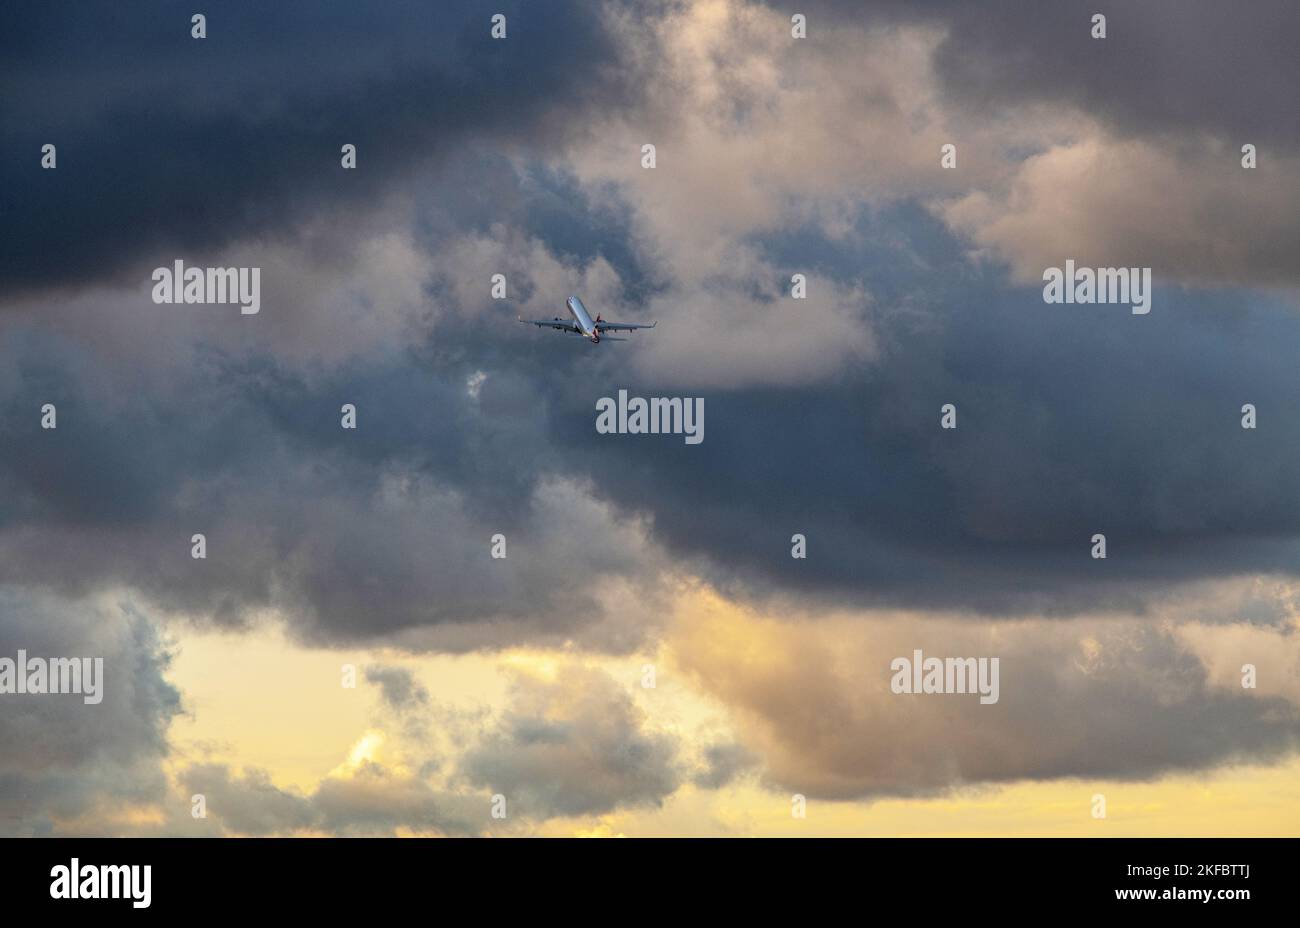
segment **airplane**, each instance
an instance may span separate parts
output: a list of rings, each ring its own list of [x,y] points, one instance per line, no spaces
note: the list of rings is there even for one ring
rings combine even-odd
[[[656,326],[657,322],[650,324],[633,324],[606,322],[598,315],[593,321],[578,296],[570,296],[566,301],[565,305],[572,317],[572,321],[556,317],[550,320],[517,320],[522,323],[542,327],[550,327],[557,330],[581,335],[596,344],[604,340],[622,341],[627,339],[603,334],[609,331],[627,331],[652,328]]]

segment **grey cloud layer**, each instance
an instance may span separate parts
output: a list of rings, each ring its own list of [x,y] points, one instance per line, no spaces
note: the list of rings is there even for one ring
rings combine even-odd
[[[958,108],[988,113],[1033,104],[1074,107],[1102,117],[1127,135],[1203,131],[1226,136],[1248,136],[1282,144],[1296,141],[1300,128],[1300,68],[1287,37],[1300,30],[1300,9],[1286,0],[1262,0],[1244,8],[1219,3],[1160,0],[1104,8],[1077,2],[1042,4],[1027,0],[993,0],[976,4],[956,0],[916,3],[905,0],[813,0],[805,5],[811,36],[863,22],[893,25],[927,22],[944,28],[947,34],[935,57],[944,90]],[[1101,12],[1107,16],[1107,38],[1095,41],[1091,35],[1093,14]]]
[[[389,836],[401,829],[425,833],[462,835],[481,832],[488,808],[486,797],[473,797],[435,790],[425,780],[371,763],[349,778],[326,778],[309,794],[275,786],[266,772],[254,769],[236,773],[223,764],[206,763],[189,766],[180,777],[185,790],[204,795],[211,821],[177,825],[178,832],[241,835],[267,835],[321,832],[337,835]]]
[[[16,835],[49,834],[57,819],[113,821],[132,804],[155,802],[168,793],[161,764],[170,752],[166,733],[172,718],[181,711],[180,694],[164,678],[171,658],[154,625],[128,604],[67,600],[46,595],[0,591],[0,651],[12,661],[20,648],[31,658],[103,658],[102,702],[88,706],[78,694],[9,694],[0,696],[0,833]]]
[[[540,817],[601,814],[622,805],[656,805],[677,789],[680,777],[675,764],[676,742],[672,737],[643,730],[644,718],[624,689],[602,672],[566,667],[555,681],[516,680],[512,707],[494,730],[460,760],[461,775],[469,782],[506,795],[523,814]]]
[[[506,233],[482,228],[494,212],[461,197],[423,206],[439,235],[406,241],[391,267],[404,334],[363,357],[334,356],[304,369],[292,350],[293,329],[319,329],[347,345],[351,317],[343,305],[293,313],[296,324],[261,342],[252,327],[231,335],[211,306],[149,317],[164,355],[76,340],[74,313],[28,307],[7,330],[4,415],[21,438],[3,459],[5,575],[82,591],[120,582],[146,589],[164,606],[239,622],[251,606],[282,606],[309,636],[443,642],[419,629],[505,619],[505,636],[521,635],[539,610],[542,639],[562,640],[602,611],[593,588],[573,578],[573,565],[648,588],[662,577],[659,549],[735,591],[793,590],[855,603],[939,604],[1014,611],[1141,606],[1143,590],[1168,582],[1251,571],[1290,571],[1300,518],[1292,469],[1300,427],[1281,412],[1294,406],[1295,315],[1269,299],[1245,292],[1187,293],[1157,281],[1154,314],[1139,321],[1105,307],[1043,307],[1036,290],[1008,290],[999,273],[971,267],[949,232],[916,207],[918,181],[893,167],[912,204],[845,203],[835,225],[744,185],[723,192],[713,218],[665,186],[664,207],[603,164],[596,140],[571,154],[573,175],[548,172],[544,131],[531,159],[457,166],[459,186],[493,190]],[[597,353],[511,324],[519,306],[538,312],[574,287],[619,311],[636,311],[624,288],[639,286],[673,315],[653,335]],[[696,391],[707,385],[708,440],[697,448],[594,433],[594,400],[624,387],[650,395]],[[721,168],[727,162],[709,147],[736,125],[772,130],[748,109],[736,114],[705,99],[682,101],[682,136]],[[646,518],[642,539],[579,504],[536,510],[538,487],[562,474],[571,489]],[[669,233],[704,243],[693,222],[672,222],[677,208],[716,231],[736,265],[697,267]],[[863,78],[872,113],[926,111],[882,71]],[[740,79],[681,51],[670,75],[724,93]],[[775,39],[736,60],[759,77],[745,98],[776,94],[783,112],[800,110],[760,78]],[[622,23],[589,41],[658,43],[669,30]],[[483,276],[503,261],[515,288],[509,305],[489,300]],[[776,281],[805,267],[814,299],[796,309]],[[553,206],[558,198],[592,211],[611,245]],[[902,40],[897,61],[924,74],[925,40]],[[210,559],[197,570],[182,540],[206,529]],[[362,428],[352,435],[336,427],[340,402],[358,403]],[[333,100],[364,55],[312,89]],[[63,415],[58,432],[39,431],[34,410],[56,401]],[[1102,564],[1085,557],[1089,537],[1106,531],[1114,554]],[[501,531],[512,541],[509,561],[487,560],[487,538]],[[1236,423],[1242,402],[1259,406],[1263,428],[1245,433]],[[810,559],[791,561],[787,541],[796,530],[810,537]],[[114,314],[150,344],[122,292]],[[794,191],[799,173],[778,157],[772,180]],[[748,38],[781,23],[746,15],[737,28]],[[938,408],[958,404],[959,430],[939,431]],[[627,646],[638,633],[603,628],[596,641]],[[471,631],[454,636],[457,648],[505,639]],[[667,159],[653,183],[670,186],[675,170],[706,180]],[[452,233],[458,209],[472,216],[469,236]],[[795,372],[779,359],[797,336]],[[483,374],[477,399],[467,394],[468,378]],[[837,151],[827,177],[850,163]]]
[[[1253,286],[1294,287],[1297,193],[1280,148],[1296,139],[1294,5],[1149,4],[1111,14],[1108,44],[1093,43],[1078,5],[814,5],[809,44],[790,48],[787,15],[738,4],[720,32],[677,5],[610,13],[548,0],[546,13],[507,3],[512,39],[491,44],[485,7],[386,4],[380,9],[290,4],[209,13],[211,39],[195,43],[174,7],[22,8],[0,39],[3,328],[0,332],[0,583],[76,597],[125,586],[161,609],[236,626],[277,608],[302,638],[455,650],[537,644],[628,651],[657,634],[665,581],[677,572],[702,575],[733,595],[794,596],[813,604],[1067,615],[1100,608],[1144,612],[1167,586],[1263,572],[1294,576],[1300,528],[1296,307]],[[573,715],[551,719],[553,693],[534,694],[466,763],[474,786],[505,783],[541,814],[579,814],[660,801],[678,782],[670,744],[640,731],[632,708],[597,682]],[[1152,691],[1079,684],[1089,712],[1116,713],[1131,699],[1139,721],[1187,734],[1204,714],[1213,738],[1166,741],[1146,754],[1127,721],[1108,731],[1141,756],[1129,763],[1029,716],[1016,723],[1044,734],[1044,750],[1002,767],[964,740],[953,751],[963,777],[1145,775],[1245,754],[1270,757],[1295,742],[1293,719],[1211,693],[1175,646],[1159,636],[1127,674],[1171,674],[1183,699],[1165,714]],[[359,831],[456,825],[427,784],[383,771],[306,796],[268,794],[256,776],[211,768],[193,774],[230,795],[234,830],[323,827]],[[944,787],[946,755],[883,760],[811,743],[812,774],[793,765],[801,735],[780,717],[755,723],[776,778],[840,795]],[[267,265],[267,300],[257,318],[241,321],[214,307],[152,307],[143,284],[151,267],[181,255]],[[1032,281],[1040,265],[1089,256],[1158,266],[1152,315],[1103,306],[1044,306]],[[642,395],[704,395],[710,424],[704,445],[595,434],[594,401],[624,388]],[[663,320],[656,332],[600,349],[514,325],[516,313],[554,314],[571,291],[607,315]],[[169,702],[152,645],[138,682],[158,702],[113,726],[152,770]],[[717,748],[700,782],[722,785],[746,768],[749,746]],[[960,131],[960,171],[939,172],[937,144]],[[1260,172],[1242,177],[1235,145],[1259,139]],[[374,671],[395,707],[416,697],[400,678]],[[809,273],[811,299],[798,305],[783,296],[792,272]],[[636,163],[648,131],[662,146],[654,174]],[[511,300],[488,299],[487,275],[509,273]],[[59,144],[59,169],[42,173],[36,154],[46,140]],[[338,169],[342,141],[360,145],[358,172]],[[571,788],[588,751],[600,755],[592,782]],[[340,403],[358,404],[360,429],[339,429]],[[1092,533],[1108,534],[1110,558],[1088,558]],[[941,404],[958,405],[958,430],[938,429]],[[189,536],[208,534],[208,560],[189,558]],[[56,402],[60,428],[40,430],[39,408]],[[1242,403],[1259,407],[1260,429],[1239,428]],[[385,789],[404,797],[400,814],[373,805]],[[789,558],[792,533],[809,536],[808,560]],[[507,560],[487,555],[495,532],[508,536]],[[1248,604],[1224,618],[1265,622]],[[1010,267],[970,261],[972,247]],[[845,693],[813,688],[835,707]]]
[[[682,773],[675,763],[676,739],[646,729],[646,720],[619,684],[603,672],[575,665],[564,667],[553,681],[518,676],[504,711],[481,730],[471,730],[445,709],[409,695],[421,689],[408,670],[396,667],[368,668],[367,679],[381,688],[384,705],[409,720],[422,719],[465,743],[462,752],[445,766],[428,759],[428,744],[408,727],[404,747],[416,752],[406,760],[423,762],[419,776],[392,762],[365,761],[345,775],[327,776],[309,793],[276,787],[265,772],[254,769],[236,773],[218,762],[193,764],[182,775],[184,789],[204,794],[213,821],[189,827],[234,834],[285,834],[303,831],[324,831],[335,834],[391,834],[401,829],[440,834],[477,834],[525,830],[550,818],[599,814],[623,808],[658,804],[682,784]],[[492,817],[493,796],[505,796],[505,818]]]
[[[1169,630],[1136,623],[1040,621],[990,629],[900,616],[886,621],[744,625],[738,630],[751,649],[739,649],[733,636],[703,626],[683,631],[674,652],[703,688],[722,699],[736,714],[742,745],[764,758],[764,774],[774,786],[832,800],[927,795],[973,784],[1029,779],[1150,779],[1169,772],[1237,762],[1265,762],[1286,756],[1300,744],[1300,705],[1278,694],[1281,684],[1274,680],[1271,694],[1242,688],[1239,666],[1212,683],[1202,658]],[[894,657],[912,659],[915,648],[928,657],[999,658],[999,701],[982,706],[977,695],[896,694],[889,690]],[[1295,656],[1294,636],[1283,636],[1271,645]]]

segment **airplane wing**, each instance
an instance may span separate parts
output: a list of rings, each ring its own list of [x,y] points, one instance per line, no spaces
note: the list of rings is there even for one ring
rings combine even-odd
[[[520,318],[518,321],[525,324],[532,324],[539,327],[550,327],[557,330],[576,333],[582,332],[573,321],[563,320],[558,318],[554,318],[549,320],[524,320]]]
[[[650,324],[628,324],[600,321],[598,321],[594,324],[598,332],[611,331],[631,331],[631,330],[652,328],[656,326],[657,322]]]

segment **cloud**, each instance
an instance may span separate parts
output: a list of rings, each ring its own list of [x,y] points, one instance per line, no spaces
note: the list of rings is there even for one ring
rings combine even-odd
[[[554,142],[591,107],[626,105],[638,87],[620,67],[602,18],[576,4],[552,3],[543,14],[522,3],[460,5],[432,13],[423,4],[400,1],[375,12],[290,1],[271,9],[230,7],[209,11],[208,38],[192,40],[188,15],[164,3],[136,4],[128,16],[107,5],[89,7],[70,20],[31,4],[15,11],[4,38],[8,105],[0,134],[5,152],[0,185],[9,192],[7,237],[0,268],[8,294],[105,280],[145,278],[159,252],[193,261],[240,239],[271,241],[314,218],[344,224],[390,196],[412,170],[475,138],[503,146]],[[508,13],[509,39],[492,40],[489,20],[496,11]],[[358,145],[358,168],[344,174],[339,147],[349,142]],[[58,168],[40,169],[40,146],[51,142],[59,146]]]
[[[620,516],[591,496],[580,473],[567,480],[515,453],[522,448],[543,449],[532,395],[509,371],[485,381],[478,397],[469,396],[456,372],[436,380],[414,369],[382,366],[312,381],[279,366],[210,364],[190,370],[161,403],[121,386],[130,374],[93,365],[63,365],[76,352],[59,343],[40,359],[20,362],[3,405],[27,430],[0,467],[10,506],[0,537],[6,555],[0,581],[45,585],[76,596],[116,586],[133,587],[157,609],[239,627],[272,609],[288,617],[304,638],[325,641],[401,637],[408,647],[466,649],[532,640],[559,643],[586,632],[612,650],[627,650],[651,627],[655,580],[667,566],[637,518]],[[39,409],[45,401],[58,404],[59,428],[45,431],[23,409]],[[345,400],[359,408],[356,433],[341,430],[337,411]],[[602,583],[573,582],[573,564],[585,562]],[[207,560],[189,556],[194,532],[208,536]],[[507,558],[491,558],[492,535],[506,535]],[[216,414],[201,413],[220,395]]]
[[[8,582],[40,582],[78,596],[116,584],[139,589],[163,609],[236,625],[272,608],[288,614],[305,639],[373,640],[458,650],[523,641],[629,649],[655,626],[651,603],[675,573],[700,573],[738,595],[795,592],[821,600],[1001,611],[1143,609],[1153,590],[1210,577],[1289,572],[1300,512],[1286,500],[1300,428],[1275,412],[1297,399],[1289,353],[1297,323],[1291,308],[1260,296],[1189,293],[1157,285],[1153,313],[1118,336],[1106,307],[1044,307],[1037,289],[1009,291],[997,273],[972,273],[954,242],[918,213],[902,213],[892,225],[918,257],[893,263],[879,289],[913,293],[914,309],[878,314],[879,354],[870,366],[843,372],[832,382],[707,389],[708,439],[697,448],[594,432],[595,400],[623,388],[648,396],[683,392],[673,383],[625,369],[625,356],[573,352],[574,345],[519,334],[503,351],[499,334],[448,322],[428,345],[320,369],[217,352],[145,375],[50,333],[16,332],[5,348],[0,405],[16,436],[0,469],[9,509],[0,536]],[[1096,531],[1107,532],[1113,555],[1103,564],[1082,556]],[[198,530],[210,536],[207,563],[190,560],[188,539]],[[42,431],[37,412],[46,401],[59,405],[60,428]],[[939,430],[938,408],[949,401],[959,406],[959,429]],[[787,541],[796,530],[810,538],[809,559],[790,559]],[[858,247],[831,247],[832,268],[864,260]],[[338,428],[341,402],[358,405],[359,430]],[[1257,404],[1264,428],[1240,429],[1243,402]],[[490,559],[490,537],[506,534],[510,557]],[[885,264],[898,248],[886,243],[866,254]],[[601,582],[574,584],[574,563]],[[464,384],[481,371],[477,396]],[[863,222],[864,236],[889,216]]]
[[[204,811],[226,832],[251,835],[269,835],[308,829],[317,820],[309,798],[295,791],[275,787],[266,771],[252,769],[240,775],[233,774],[225,764],[203,763],[190,766],[183,773],[181,784],[184,790],[203,797]]]
[[[235,773],[225,764],[212,762],[189,765],[179,777],[184,793],[203,793],[209,818],[203,825],[224,834],[274,834],[317,833],[347,835],[524,833],[550,818],[597,815],[617,809],[657,806],[680,786],[675,739],[653,730],[622,687],[605,672],[564,661],[550,678],[538,677],[515,665],[508,702],[490,723],[430,702],[427,693],[407,669],[396,667],[368,668],[367,680],[381,687],[387,708],[396,708],[406,720],[419,719],[457,747],[448,765],[429,763],[429,741],[406,725],[373,729],[360,739],[350,758],[308,792],[275,787],[268,772],[254,768]],[[506,796],[505,818],[492,817],[493,794]],[[724,765],[740,759],[718,756]]]
[[[725,742],[707,745],[702,752],[706,766],[694,777],[693,782],[702,789],[719,789],[728,785],[745,773],[755,768],[759,762],[759,758],[743,745],[732,742]]]
[[[275,787],[266,771],[254,768],[237,774],[223,764],[204,764],[187,767],[182,776],[184,790],[204,795],[208,819],[201,827],[211,827],[226,835],[286,835],[309,833],[337,835],[391,836],[398,832],[435,835],[476,833],[487,814],[487,801],[438,792],[419,778],[375,764],[366,764],[349,776],[325,778],[311,794]]]
[[[722,700],[733,713],[740,743],[762,759],[764,777],[774,788],[834,799],[932,795],[963,786],[1029,779],[1151,779],[1168,773],[1242,762],[1272,762],[1295,750],[1300,741],[1300,702],[1239,686],[1213,685],[1206,665],[1175,630],[1140,620],[1027,621],[983,625],[910,616],[846,617],[815,622],[758,618],[724,611],[683,624],[671,644],[675,659],[701,688]],[[999,658],[1000,694],[996,704],[982,705],[978,696],[894,694],[890,688],[892,659],[911,656],[917,648],[927,657]],[[1250,650],[1261,657],[1280,646],[1295,658],[1292,636]]]
[[[739,4],[702,4],[601,21],[599,42],[631,52],[629,71],[662,68],[664,80],[627,108],[592,106],[581,133],[540,136],[503,156],[465,139],[408,208],[382,207],[355,241],[318,218],[281,224],[287,239],[227,241],[222,255],[266,258],[271,301],[249,329],[217,313],[160,313],[133,287],[14,302],[0,404],[25,437],[0,468],[10,510],[0,540],[18,576],[81,594],[115,583],[146,590],[161,608],[237,625],[270,608],[287,614],[305,639],[378,638],[414,647],[472,648],[521,641],[633,648],[645,623],[616,614],[682,567],[738,593],[798,592],[827,600],[1004,611],[1143,608],[1152,586],[1287,569],[1300,517],[1285,490],[1300,432],[1277,416],[1256,434],[1236,428],[1241,403],[1281,409],[1291,400],[1290,308],[1262,295],[1182,292],[1158,275],[1155,311],[1119,340],[1105,309],[1055,308],[967,259],[964,246],[926,207],[1024,277],[1065,249],[1117,261],[1129,249],[1185,273],[1262,281],[1289,239],[1269,172],[1225,181],[1206,197],[1236,204],[1239,185],[1261,182],[1218,233],[1195,197],[1176,197],[1188,157],[1091,129],[1088,141],[1055,143],[1070,121],[1017,107],[981,128],[955,109],[936,71],[947,28],[932,16],[899,23],[897,8],[840,23],[815,42],[789,40],[784,14]],[[706,444],[686,449],[594,433],[594,401],[621,388],[649,395],[703,392],[711,422]],[[609,317],[664,320],[656,331],[599,352],[514,325],[513,315],[553,315],[560,294],[581,291]],[[1166,223],[1108,167],[1119,157],[1161,201],[1187,204]],[[182,540],[205,527],[213,544],[206,571],[186,559]],[[1076,555],[1102,529],[1118,548],[1101,567]],[[993,158],[1000,132],[1014,144],[1053,140],[1039,155]],[[937,168],[938,144],[962,130],[959,172]],[[471,541],[504,533],[514,555],[493,563]],[[1272,252],[1234,227],[1248,212],[1263,217]],[[660,140],[661,166],[645,172],[637,154],[647,132]],[[50,401],[61,407],[60,430],[38,431],[33,411]],[[357,403],[362,426],[354,436],[336,427],[341,402]],[[807,562],[788,559],[784,541],[799,530],[811,539]],[[573,584],[571,563],[592,561],[601,584]],[[785,296],[793,272],[809,273],[809,300]],[[958,404],[961,426],[941,434],[936,410]],[[487,286],[492,273],[508,274],[510,299],[492,300]],[[844,71],[866,42],[868,67]],[[465,191],[492,189],[493,209]]]
[[[1297,62],[1281,38],[1300,27],[1300,11],[1285,0],[1267,0],[1240,11],[1212,2],[1185,3],[1163,0],[1107,11],[1107,36],[1103,41],[1091,37],[1093,11],[1062,4],[1047,9],[1026,0],[1005,0],[977,6],[955,2],[929,6],[920,17],[935,15],[949,25],[946,41],[937,51],[936,62],[951,106],[987,112],[1034,104],[1070,107],[1099,116],[1122,133],[1138,136],[1203,132],[1244,142],[1256,137],[1285,145],[1297,139],[1295,121],[1277,119],[1275,115],[1297,110]]]
[[[12,835],[48,834],[62,821],[113,821],[126,806],[158,800],[168,789],[162,766],[170,753],[166,735],[172,718],[181,711],[180,693],[164,678],[171,656],[155,624],[126,602],[114,602],[111,598],[76,600],[49,595],[6,590],[0,593],[0,638],[11,661],[22,648],[30,658],[103,658],[102,701],[89,706],[80,694],[0,694],[0,832]]]
[[[1013,687],[995,710],[938,719],[926,703],[905,721],[852,670],[909,643],[871,622],[754,631],[797,657],[788,667],[725,660],[726,648],[704,635],[688,664],[746,722],[744,739],[711,741],[699,771],[679,770],[676,748],[612,682],[572,670],[560,685],[521,678],[515,702],[465,755],[455,787],[427,780],[429,757],[362,763],[304,793],[276,789],[269,774],[199,766],[234,832],[477,830],[484,798],[462,787],[506,792],[525,816],[581,815],[663,802],[684,778],[722,787],[760,755],[770,781],[836,797],[939,791],[959,782],[1071,776],[1142,776],[1278,755],[1295,745],[1286,685],[1249,697],[1231,688],[1233,668],[1269,641],[1280,649],[1266,677],[1289,674],[1290,605],[1264,587],[1289,585],[1300,529],[1296,366],[1294,120],[1293,6],[1265,3],[1246,11],[1157,3],[1112,14],[1104,44],[1087,38],[1087,14],[1015,4],[809,4],[810,39],[791,40],[787,12],[745,2],[606,7],[506,5],[512,38],[493,44],[484,6],[432,13],[418,2],[323,14],[311,3],[212,13],[209,40],[189,40],[186,15],[154,5],[60,20],[26,7],[0,38],[7,65],[0,185],[7,192],[0,353],[0,582],[24,635],[43,614],[70,650],[100,640],[72,611],[91,601],[142,655],[139,708],[76,741],[83,715],[56,719],[49,743],[12,727],[7,776],[25,832],[104,817],[114,802],[159,796],[167,721],[177,710],[154,620],[243,629],[283,622],[299,643],[460,652],[531,647],[623,654],[655,644],[680,581],[704,580],[742,605],[815,614],[884,609],[939,613],[937,647],[993,647],[972,619],[995,617]],[[263,311],[256,317],[148,301],[148,270],[175,259],[263,267]],[[1041,268],[1069,259],[1156,268],[1153,314],[1041,303]],[[710,416],[702,446],[594,432],[594,402],[623,388],[640,395],[703,395]],[[607,318],[661,322],[656,331],[600,348],[516,325],[514,316],[552,316],[575,291]],[[426,735],[420,686],[391,666],[371,671],[402,738]],[[103,605],[111,594],[141,605],[150,623]],[[344,140],[360,148],[355,174],[337,166]],[[1241,170],[1239,146],[1260,144],[1260,168]],[[59,168],[39,170],[43,142],[58,142]],[[1091,729],[1053,725],[1047,710],[1083,717]],[[808,300],[789,299],[792,274],[808,275]],[[1087,557],[1093,533],[1108,535],[1108,559]],[[1240,429],[1241,404],[1258,406],[1260,428]],[[341,404],[358,406],[358,430],[339,428]],[[491,274],[507,274],[509,299],[491,298]],[[43,404],[58,405],[58,429],[38,427]],[[208,559],[188,556],[192,533],[207,535]],[[958,406],[958,429],[938,428],[944,403]],[[946,142],[958,145],[958,170],[938,167]],[[808,558],[789,557],[794,532],[808,537]],[[644,143],[657,145],[658,167],[640,167]],[[508,558],[489,556],[494,534],[507,536]]]
[[[1294,206],[1300,199],[1296,160],[1271,152],[1255,171],[1240,168],[1241,151],[1209,141],[1193,152],[1171,144],[1107,139],[1093,135],[1028,158],[1004,195],[976,192],[938,207],[947,222],[993,255],[1008,262],[1020,283],[1041,283],[1044,268],[1063,266],[1067,257],[1086,267],[1151,267],[1157,283],[1174,281],[1208,285],[1295,287],[1300,281],[1291,258],[1300,242],[1300,224],[1296,224]]]
[[[383,699],[387,706],[397,711],[415,710],[426,706],[429,700],[428,691],[414,677],[410,670],[400,667],[371,666],[365,669],[366,681],[380,686]]]
[[[565,664],[552,681],[520,674],[515,678],[511,704],[493,728],[459,760],[460,775],[469,783],[507,796],[507,803],[527,817],[594,815],[629,806],[656,806],[677,789],[679,781],[675,758],[677,747],[673,738],[647,729],[646,721],[627,693],[605,673]]]
[[[1297,102],[1296,61],[1284,37],[1295,32],[1300,14],[1288,0],[1267,0],[1239,10],[1206,0],[1159,0],[1112,10],[1084,9],[1066,3],[1045,7],[1030,0],[1000,0],[974,5],[957,0],[918,4],[902,0],[882,0],[866,5],[850,0],[810,0],[802,6],[809,18],[809,36],[823,41],[856,25],[887,29],[926,27],[944,34],[934,59],[945,105],[983,119],[1034,107],[1069,108],[1092,113],[1128,136],[1206,132],[1226,138],[1252,134],[1282,143],[1295,140],[1295,121],[1275,119],[1276,114],[1295,111]],[[1098,11],[1107,14],[1107,38],[1092,38],[1092,16]]]

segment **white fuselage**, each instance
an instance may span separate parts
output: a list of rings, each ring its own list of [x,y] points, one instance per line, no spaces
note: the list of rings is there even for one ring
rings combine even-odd
[[[582,334],[594,343],[600,342],[600,336],[593,321],[579,298],[571,295],[566,301],[566,306]]]

